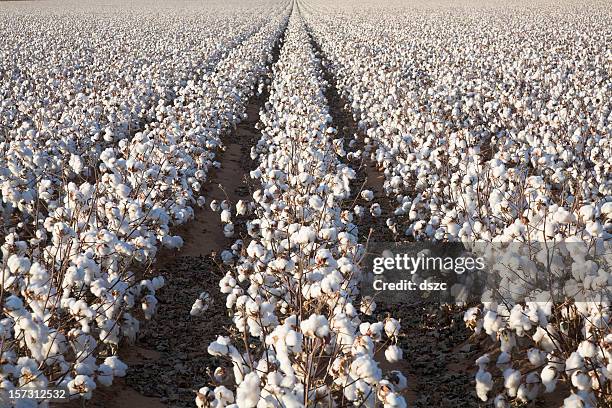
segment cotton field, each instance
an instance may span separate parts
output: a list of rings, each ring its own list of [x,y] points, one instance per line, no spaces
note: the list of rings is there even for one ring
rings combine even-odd
[[[612,407],[612,3],[596,0],[526,2],[418,0],[273,0],[89,2],[55,1],[0,1],[0,271],[0,406],[179,407],[566,407]],[[371,271],[366,259],[377,244],[415,246],[425,243],[439,248],[450,243],[486,263],[486,271],[467,270],[468,282],[484,282],[484,291],[470,297],[467,287],[452,287],[455,303],[392,301],[386,293],[363,295]]]

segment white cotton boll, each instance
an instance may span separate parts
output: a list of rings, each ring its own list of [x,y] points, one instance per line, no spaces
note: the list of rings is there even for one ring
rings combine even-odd
[[[572,373],[571,378],[572,385],[578,389],[578,390],[585,391],[591,390],[591,379],[588,375],[581,371],[577,370]]]
[[[151,284],[154,289],[154,290],[158,290],[162,288],[165,284],[165,280],[163,276],[156,276],[151,280]]]
[[[335,228],[324,228],[320,230],[320,236],[323,240],[330,241],[335,241],[337,238],[337,229]]]
[[[565,364],[565,371],[569,373],[570,373],[575,370],[578,370],[584,368],[584,361],[580,354],[577,352],[572,352],[570,356],[566,359]]]
[[[370,212],[373,217],[380,217],[382,213],[382,209],[380,205],[381,204],[375,203],[373,204],[372,204],[370,208]]]
[[[358,357],[351,363],[350,370],[351,375],[355,378],[361,379],[365,381],[370,384],[374,384],[380,380],[382,376],[382,372],[377,363],[370,355],[363,354]]]
[[[368,296],[364,296],[362,299],[360,306],[360,311],[365,314],[369,316],[371,316],[374,312],[377,306],[375,302],[372,297]]]
[[[527,356],[529,361],[534,367],[538,367],[546,363],[547,359],[546,358],[546,353],[536,348],[530,348],[527,352]]]
[[[196,300],[192,306],[190,313],[191,316],[200,316],[204,314],[209,308],[212,302],[212,298],[208,292],[202,292]]]
[[[329,327],[327,319],[325,316],[313,314],[308,319],[304,320],[300,323],[300,328],[302,332],[305,336],[322,338],[326,337],[329,333]]]
[[[353,210],[355,215],[359,218],[362,218],[365,214],[365,208],[361,206],[357,205],[356,205]]]
[[[197,391],[195,400],[197,408],[207,408],[211,407],[211,403],[215,400],[215,396],[212,390],[208,387],[202,387]]]
[[[510,366],[511,360],[511,356],[510,354],[505,352],[501,352],[497,359],[496,364],[500,370],[504,370]]]
[[[493,385],[492,376],[489,372],[479,369],[475,377],[476,383],[476,389],[477,395],[480,399],[480,400],[485,402],[489,399],[487,393],[493,389]]]
[[[82,172],[84,168],[84,164],[82,159],[79,155],[71,154],[71,157],[68,164],[77,175],[82,173],[80,172]]]
[[[404,398],[398,394],[394,392],[390,392],[385,398],[383,408],[407,408],[407,406],[406,402]]]
[[[385,351],[385,358],[386,358],[388,362],[393,363],[399,362],[403,357],[403,352],[401,348],[400,348],[396,345],[390,345]]]
[[[213,373],[213,377],[217,383],[221,383],[225,381],[225,380],[228,376],[228,372],[226,368],[224,367],[217,367]]]
[[[259,402],[260,396],[260,380],[257,374],[253,372],[246,374],[243,380],[238,387],[236,391],[236,402],[239,408],[255,408]]]
[[[555,390],[558,377],[558,372],[556,367],[551,364],[547,364],[543,369],[540,374],[540,376],[542,383],[545,387],[545,392],[550,393]]]
[[[224,386],[220,385],[222,386],[217,386],[214,390],[214,395],[216,400],[220,405],[220,407],[228,406],[230,404],[234,403],[234,396],[233,392]]]
[[[73,380],[68,383],[68,390],[70,394],[78,394],[83,398],[87,400],[91,399],[92,395],[92,391],[97,387],[93,379],[88,376],[84,375],[77,375]]]
[[[128,366],[124,363],[116,356],[111,356],[104,359],[104,364],[111,368],[114,376],[119,377],[124,377],[126,374]]]
[[[212,211],[215,212],[219,211],[220,207],[219,202],[216,200],[212,200],[209,205]]]
[[[400,391],[404,390],[407,386],[408,385],[407,378],[399,371],[396,370],[389,372],[388,377],[389,381],[394,385],[395,390]]]
[[[246,214],[247,212],[248,207],[246,203],[242,200],[239,200],[236,205],[236,214],[242,216]]]
[[[564,399],[564,403],[563,408],[586,408],[591,406],[586,404],[583,398],[576,394],[572,393],[570,396]]]
[[[507,390],[509,396],[514,397],[517,395],[518,388],[520,385],[521,379],[521,375],[520,371],[511,368],[507,368],[503,373],[504,379],[504,386]]]
[[[293,239],[297,244],[304,245],[315,241],[317,236],[315,231],[312,227],[306,226],[301,226],[297,234],[295,234]]]
[[[553,218],[556,222],[565,224],[575,222],[575,216],[564,208],[563,207],[559,207],[553,216]]]
[[[128,186],[124,184],[120,184],[116,186],[116,192],[118,196],[124,199],[128,198],[131,192],[131,188]]]
[[[95,379],[99,382],[98,383],[106,387],[107,387],[111,386],[113,381],[112,368],[104,364],[102,364],[98,367],[98,371]]]
[[[223,229],[224,235],[227,238],[231,238],[234,234],[235,228],[233,223],[229,223],[225,225]]]
[[[387,318],[385,321],[384,326],[384,330],[386,334],[389,338],[393,338],[399,335],[400,330],[401,326],[399,321],[393,318]]]
[[[585,205],[580,208],[579,213],[581,218],[584,222],[591,221],[593,218],[595,214],[595,207],[592,205]]]
[[[225,209],[223,210],[222,210],[220,215],[221,221],[222,223],[226,224],[231,222],[231,213],[229,210]]]
[[[150,294],[144,297],[141,305],[143,310],[145,314],[145,319],[149,321],[152,317],[156,310],[157,305],[158,301],[155,296],[154,296]]]
[[[364,200],[368,201],[372,201],[374,197],[374,195],[372,191],[370,190],[364,190],[361,192],[361,196]]]
[[[206,198],[203,196],[198,196],[198,197],[196,201],[196,205],[197,203],[198,207],[204,207],[204,206],[206,203]]]
[[[580,356],[584,358],[592,358],[596,356],[598,352],[598,350],[595,344],[590,341],[586,340],[583,340],[579,345],[577,351]]]
[[[11,295],[6,298],[5,302],[4,307],[7,311],[18,311],[22,310],[24,306],[22,301],[20,297],[13,295]]]
[[[324,202],[321,198],[321,197],[314,195],[316,196],[311,196],[309,199],[309,205],[316,210],[321,210],[324,206],[325,203]]]

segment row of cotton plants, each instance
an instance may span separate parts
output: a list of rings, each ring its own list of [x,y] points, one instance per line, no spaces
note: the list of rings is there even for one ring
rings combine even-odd
[[[469,6],[459,12],[440,5],[410,9],[402,6],[355,9],[347,3],[333,7],[324,1],[303,4],[309,27],[321,47],[365,139],[385,176],[385,191],[397,205],[390,223],[412,240],[461,241],[490,259],[494,278],[481,306],[470,309],[464,318],[469,326],[499,345],[497,350],[478,359],[476,379],[478,397],[485,401],[494,398],[496,406],[503,407],[517,401],[526,403],[554,390],[559,382],[572,391],[563,404],[568,407],[595,407],[612,398],[612,336],[610,326],[612,207],[612,104],[611,55],[605,44],[612,33],[610,8],[599,2],[557,5]]]
[[[183,239],[170,233],[170,227],[188,221],[193,215],[192,205],[203,200],[199,191],[221,145],[219,136],[241,120],[249,97],[254,93],[260,80],[264,80],[273,47],[280,36],[288,17],[288,4],[276,4],[268,23],[230,50],[211,72],[187,81],[175,90],[176,95],[171,104],[158,103],[155,109],[155,120],[145,125],[144,129],[101,150],[98,160],[90,164],[96,176],[86,180],[75,178],[56,185],[45,177],[61,178],[61,171],[72,166],[72,157],[55,157],[60,173],[56,175],[49,167],[40,177],[29,196],[36,197],[32,221],[27,220],[7,235],[2,250],[3,260],[1,342],[2,359],[1,388],[66,386],[72,395],[90,398],[97,385],[111,385],[114,376],[125,375],[126,365],[114,355],[122,339],[133,342],[139,329],[140,317],[151,318],[157,306],[156,291],[164,285],[163,277],[142,280],[160,245],[179,249]],[[4,202],[17,208],[19,204],[3,194]],[[30,151],[31,155],[46,156],[50,153],[44,150]],[[18,404],[32,404],[32,401],[22,400]]]
[[[260,187],[253,194],[253,217],[247,224],[248,242],[239,241],[223,256],[228,268],[220,283],[221,292],[227,294],[226,305],[233,315],[233,335],[220,337],[208,347],[208,352],[231,365],[230,371],[224,363],[214,371],[214,385],[200,389],[196,401],[199,407],[237,407],[365,406],[406,407],[405,401],[399,393],[406,385],[406,378],[396,371],[384,375],[376,359],[385,358],[393,364],[402,358],[402,351],[396,344],[400,323],[391,317],[379,322],[372,317],[375,305],[371,299],[359,297],[360,266],[363,248],[357,241],[357,226],[352,223],[352,212],[344,208],[355,172],[340,160],[343,151],[336,139],[325,96],[320,61],[316,59],[298,9],[294,7],[278,62],[274,65],[270,96],[261,115],[262,136],[250,154],[260,165],[250,174]],[[229,223],[231,213],[227,206],[221,216]],[[242,213],[250,206],[242,204],[235,212]]]
[[[78,8],[62,16],[59,22],[48,23],[57,16],[28,9],[6,10],[0,14],[0,28],[4,34],[0,40],[0,59],[2,63],[0,93],[3,97],[0,103],[0,182],[3,198],[1,208],[4,227],[18,227],[39,217],[38,195],[57,197],[53,192],[69,181],[94,180],[100,156],[107,147],[114,147],[120,139],[130,138],[147,123],[163,121],[166,107],[186,101],[179,93],[186,88],[198,86],[214,73],[215,68],[231,51],[260,29],[264,21],[257,18],[261,10],[255,9],[239,14],[225,11],[222,19],[217,21],[200,10],[189,22],[189,29],[185,30],[176,15],[148,18],[128,12],[105,14],[101,12],[84,13]],[[179,39],[174,33],[181,29],[184,33]],[[130,34],[112,35],[109,30]],[[57,206],[51,203],[50,211]]]

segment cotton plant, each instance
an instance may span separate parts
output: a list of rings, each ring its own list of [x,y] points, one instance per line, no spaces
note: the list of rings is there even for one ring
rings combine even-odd
[[[393,364],[402,358],[402,350],[396,345],[401,323],[392,318],[373,324],[363,322],[359,303],[360,261],[365,249],[359,244],[350,211],[343,209],[350,195],[350,184],[356,172],[341,162],[327,102],[324,96],[320,62],[315,56],[299,12],[294,9],[289,22],[278,62],[274,65],[269,102],[261,115],[261,137],[250,154],[260,165],[250,173],[260,188],[253,193],[254,215],[247,223],[248,238],[241,252],[234,251],[230,266],[220,282],[220,290],[227,295],[226,305],[233,316],[234,336],[221,336],[207,347],[210,354],[228,361],[231,366],[233,391],[219,381],[199,390],[195,403],[199,406],[225,406],[235,403],[237,407],[274,406],[334,405],[373,406],[403,407],[406,403],[399,393],[406,385],[406,378],[399,372],[382,373],[376,354],[380,352]],[[371,299],[367,307],[370,315],[376,306]]]

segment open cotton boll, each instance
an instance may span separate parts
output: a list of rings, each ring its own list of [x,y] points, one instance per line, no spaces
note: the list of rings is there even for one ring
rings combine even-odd
[[[74,379],[68,382],[68,390],[71,395],[77,394],[86,400],[91,399],[93,390],[96,388],[96,384],[92,378],[86,375],[77,375]]]
[[[373,217],[380,217],[382,213],[382,209],[380,205],[381,204],[375,203],[373,204],[372,204],[370,208],[370,212]]]
[[[306,226],[302,226],[297,233],[292,236],[292,241],[298,244],[303,245],[310,243],[315,241],[317,235],[315,231],[312,227]]]
[[[393,318],[390,317],[385,320],[384,325],[384,330],[386,334],[389,338],[393,338],[398,336],[400,331],[401,326],[399,321]]]
[[[504,386],[507,390],[509,396],[514,397],[518,394],[517,393],[521,380],[521,375],[520,371],[508,368],[503,371],[504,381]]]
[[[480,368],[475,377],[476,383],[476,389],[477,395],[481,401],[488,401],[488,392],[493,389],[493,382],[491,373],[481,369]]]
[[[583,340],[579,345],[577,351],[579,355],[583,358],[592,358],[596,356],[598,352],[598,350],[595,344],[590,341],[586,340]]]
[[[364,296],[361,301],[360,307],[360,311],[365,314],[369,316],[373,314],[377,306],[375,301],[374,301],[372,297],[368,296]]]
[[[403,351],[396,345],[390,345],[385,351],[385,358],[386,358],[388,362],[393,363],[399,362],[403,357]]]
[[[252,372],[245,375],[243,380],[239,385],[237,389],[236,398],[236,402],[239,408],[255,408],[259,402],[261,389],[260,388],[260,379],[256,373]]]
[[[209,308],[212,302],[212,298],[208,292],[202,292],[196,300],[192,306],[190,313],[191,316],[200,316],[204,314]]]
[[[363,190],[360,195],[365,201],[372,201],[374,197],[374,193],[370,190]]]
[[[300,323],[300,328],[303,334],[308,337],[315,337],[322,338],[326,337],[329,333],[329,326],[326,316],[313,314],[308,318]]]
[[[242,216],[246,214],[248,209],[248,205],[242,200],[239,200],[236,205],[236,214]]]
[[[209,205],[212,211],[215,212],[219,211],[220,207],[220,205],[218,201],[216,200],[212,200]]]
[[[220,215],[222,224],[223,223],[226,224],[231,222],[231,213],[229,210],[225,209],[221,211],[221,215]]]
[[[407,386],[408,385],[407,378],[399,371],[395,370],[388,373],[387,377],[393,386],[396,391],[400,391],[404,390]]]

